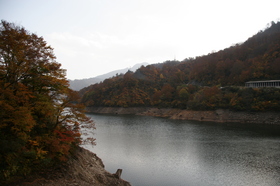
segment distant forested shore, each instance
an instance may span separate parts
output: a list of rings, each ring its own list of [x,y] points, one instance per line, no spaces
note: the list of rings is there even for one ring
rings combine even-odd
[[[126,115],[124,114],[133,115],[138,115],[149,116],[162,117],[170,119],[188,120],[199,121],[205,121],[225,123],[242,123],[263,124],[276,125],[280,125],[280,116],[279,112],[259,112],[237,111],[231,111],[227,109],[220,109],[209,111],[203,111],[185,110],[173,108],[166,108],[144,107],[133,107],[129,108],[117,107],[86,107],[88,113],[105,114],[109,114]]]

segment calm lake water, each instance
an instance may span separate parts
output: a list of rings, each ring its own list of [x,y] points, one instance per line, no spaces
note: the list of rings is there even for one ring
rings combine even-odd
[[[280,126],[268,126],[232,124],[225,124],[205,122],[185,121],[143,116],[111,115],[101,115],[93,114],[88,116],[92,117],[96,124],[95,136],[97,145],[93,147],[87,145],[85,147],[98,155],[103,161],[105,165],[105,169],[114,174],[118,168],[123,169],[122,178],[128,181],[135,186],[213,186],[273,186],[280,185]]]

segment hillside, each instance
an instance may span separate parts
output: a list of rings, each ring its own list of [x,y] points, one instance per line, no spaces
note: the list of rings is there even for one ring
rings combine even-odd
[[[194,58],[188,58],[182,61],[167,61],[163,63],[155,64],[140,68],[134,72],[127,72],[126,74],[113,77],[105,80],[101,83],[95,84],[85,88],[79,92],[83,96],[81,101],[88,106],[95,107],[105,106],[122,107],[141,107],[145,106],[168,107],[196,110],[213,110],[219,108],[223,108],[235,110],[264,111],[280,111],[280,90],[275,88],[253,89],[246,89],[242,88],[247,81],[280,79],[280,22],[276,23],[272,22],[269,28],[259,32],[244,42],[217,52]]]

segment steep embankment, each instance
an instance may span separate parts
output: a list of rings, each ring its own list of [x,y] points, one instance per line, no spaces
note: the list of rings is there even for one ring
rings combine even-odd
[[[164,117],[172,119],[190,120],[201,121],[225,122],[251,123],[266,124],[273,124],[280,125],[280,116],[279,112],[238,112],[227,110],[220,109],[213,111],[199,111],[187,110],[175,109],[169,108],[171,109],[163,108],[164,109],[154,108],[141,107],[139,108],[135,107],[131,108],[111,107],[88,107],[86,111],[94,113],[111,114],[128,114],[143,115],[160,117]]]
[[[131,186],[128,182],[121,179],[120,175],[108,173],[104,168],[104,165],[101,159],[95,154],[83,148],[78,148],[73,157],[66,163],[55,170],[51,170],[43,175],[39,176],[34,180],[34,176],[32,181],[26,181],[23,183],[17,185],[28,185],[59,186],[66,186],[70,185],[85,186],[93,186],[91,185],[98,186],[112,185],[121,186]]]

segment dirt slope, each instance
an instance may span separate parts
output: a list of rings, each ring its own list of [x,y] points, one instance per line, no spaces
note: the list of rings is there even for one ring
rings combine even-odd
[[[126,181],[121,179],[117,174],[112,174],[108,172],[104,169],[104,165],[101,159],[93,153],[83,148],[78,148],[73,158],[72,158],[66,163],[62,166],[59,167],[54,170],[49,171],[43,175],[37,176],[36,174],[36,178],[30,179],[30,181],[25,180],[23,183],[16,185],[30,185],[35,186],[39,185],[46,186],[106,186],[130,186],[130,183]]]

